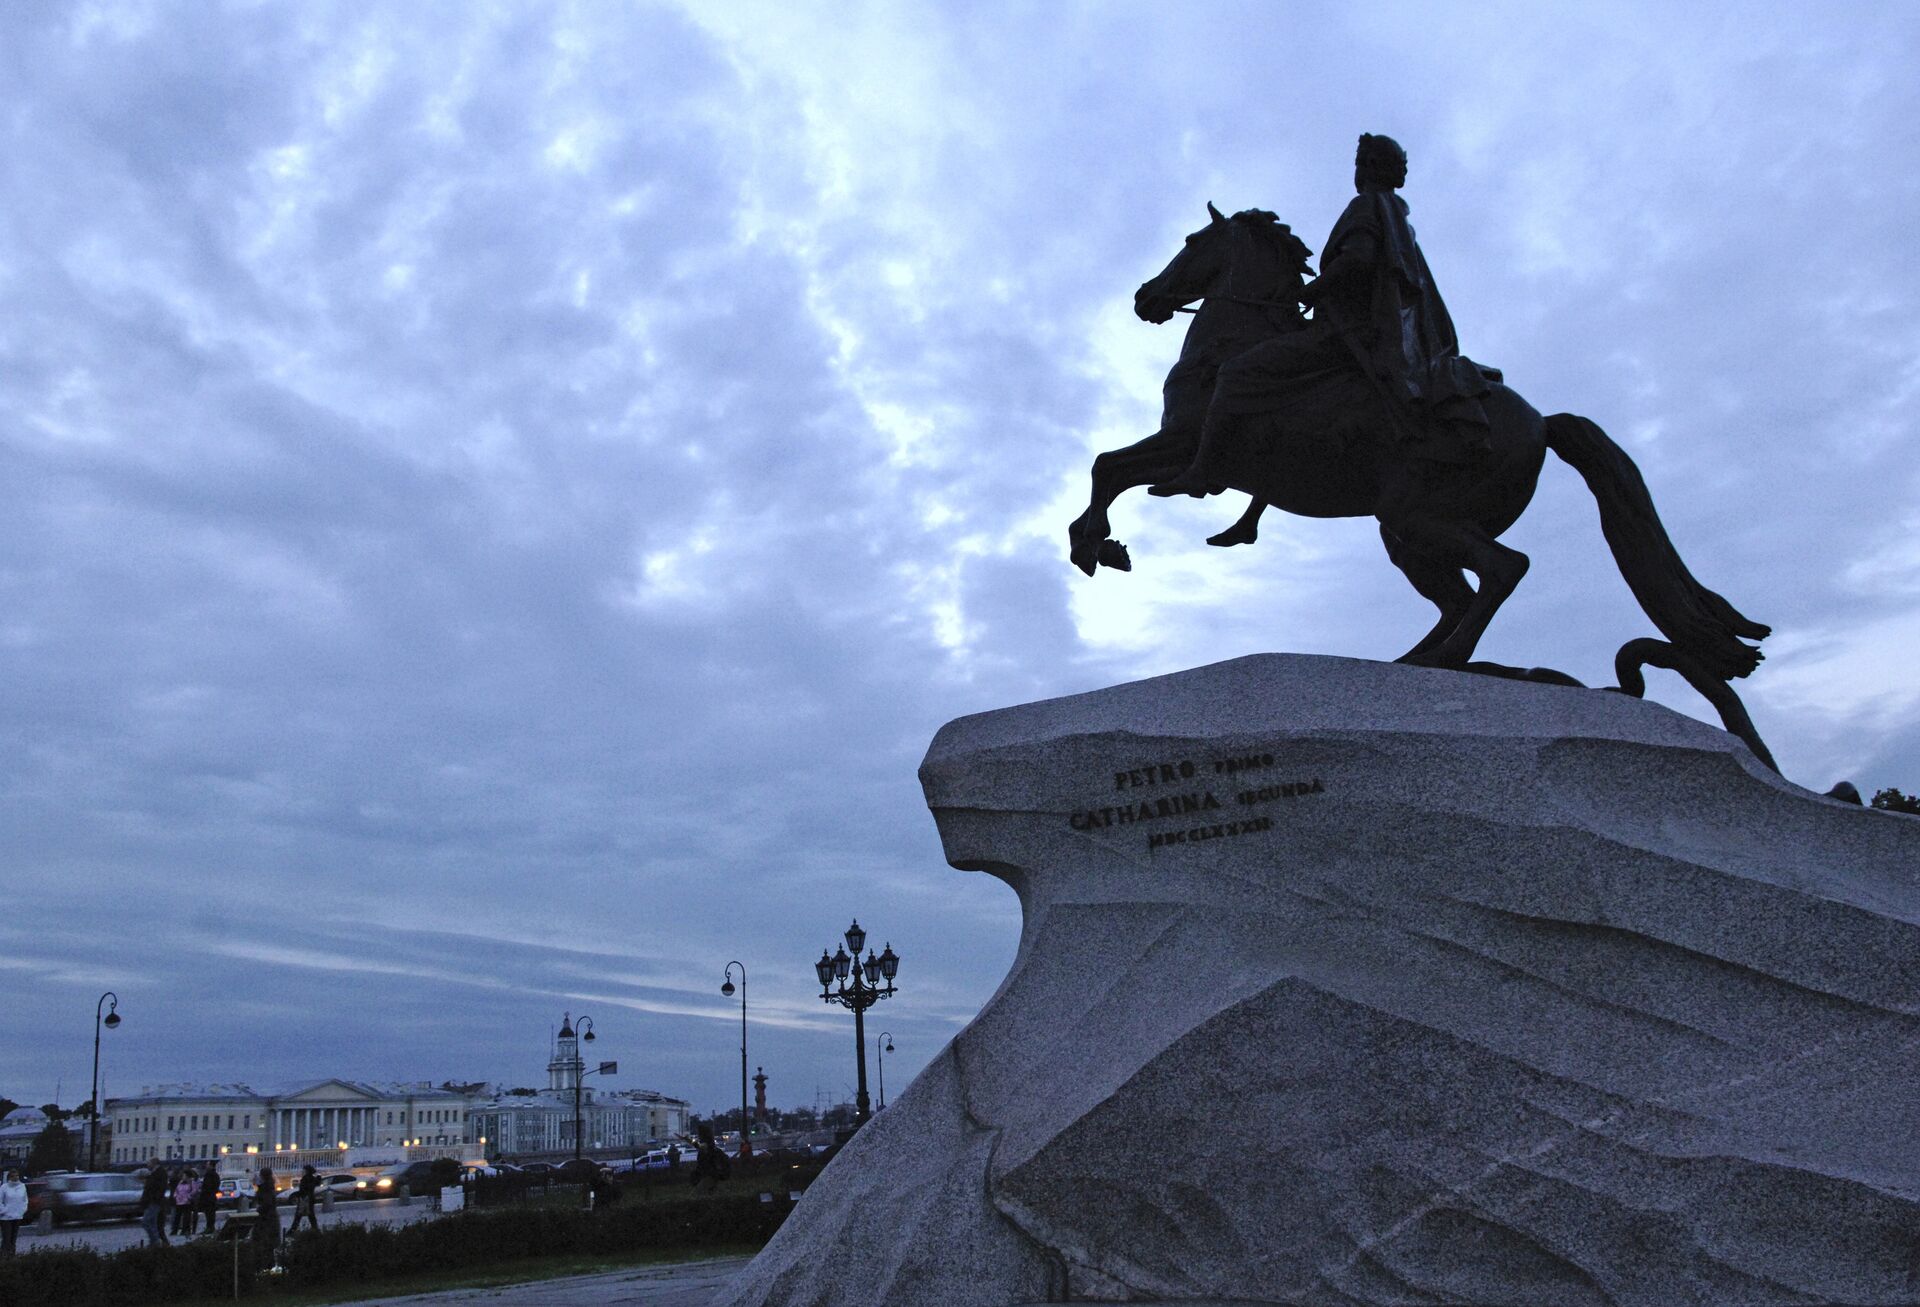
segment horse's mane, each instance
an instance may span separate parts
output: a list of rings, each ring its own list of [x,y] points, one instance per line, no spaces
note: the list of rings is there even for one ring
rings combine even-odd
[[[1262,209],[1250,208],[1234,213],[1229,221],[1240,224],[1274,245],[1283,267],[1307,276],[1314,275],[1308,261],[1314,252],[1292,232],[1289,225],[1280,221],[1276,213]]]

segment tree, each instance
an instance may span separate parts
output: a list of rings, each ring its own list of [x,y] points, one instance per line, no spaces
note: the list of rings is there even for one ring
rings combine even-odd
[[[1871,806],[1875,808],[1920,815],[1920,796],[1906,794],[1896,788],[1889,787],[1880,790],[1872,797]]]
[[[50,1119],[34,1139],[29,1150],[26,1167],[29,1172],[38,1173],[59,1169],[73,1169],[74,1157],[72,1137],[64,1124],[58,1120]]]
[[[19,1108],[20,1104],[4,1096],[0,1096],[0,1120],[5,1117],[13,1111]]]
[[[62,1109],[55,1103],[42,1104],[39,1110],[51,1121],[57,1122],[65,1120],[69,1113]]]

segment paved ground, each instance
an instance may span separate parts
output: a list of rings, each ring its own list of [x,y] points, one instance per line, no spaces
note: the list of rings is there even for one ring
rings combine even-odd
[[[22,1225],[19,1235],[19,1251],[76,1245],[87,1246],[105,1254],[145,1243],[144,1231],[136,1220],[59,1227],[42,1236],[33,1225]],[[423,1198],[403,1206],[397,1198],[336,1203],[331,1213],[322,1210],[319,1218],[323,1228],[344,1221],[362,1224],[407,1222],[426,1218],[434,1214]],[[282,1204],[280,1211],[283,1228],[291,1222],[290,1205]],[[222,1210],[219,1220],[224,1224],[228,1213]]]
[[[706,1307],[732,1276],[745,1266],[748,1259],[737,1257],[648,1267],[487,1288],[467,1289],[365,1301],[341,1307],[595,1307],[618,1304],[637,1304],[646,1307]]]

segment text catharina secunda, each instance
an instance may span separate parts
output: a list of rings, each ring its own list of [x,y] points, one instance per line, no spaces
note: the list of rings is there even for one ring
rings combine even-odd
[[[1223,809],[1228,804],[1245,807],[1326,792],[1324,782],[1316,777],[1234,791],[1224,801],[1210,789],[1194,788],[1137,799],[1131,797],[1117,805],[1079,810],[1070,815],[1070,825],[1077,831],[1089,832],[1114,826],[1161,821]],[[1152,764],[1113,773],[1113,789],[1124,792],[1146,787],[1178,786],[1209,774],[1223,776],[1274,767],[1276,758],[1269,752],[1209,760],[1198,765],[1191,759]],[[1271,830],[1272,818],[1264,816],[1251,817],[1147,834],[1149,850]]]

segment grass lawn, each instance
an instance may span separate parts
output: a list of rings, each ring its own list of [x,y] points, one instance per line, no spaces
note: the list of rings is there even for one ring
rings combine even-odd
[[[482,1288],[618,1270],[637,1266],[670,1264],[739,1256],[752,1257],[759,1247],[743,1245],[735,1248],[714,1248],[695,1251],[645,1252],[605,1257],[567,1256],[521,1260],[468,1271],[447,1271],[358,1284],[345,1284],[316,1289],[251,1295],[242,1302],[268,1302],[289,1307],[319,1307],[329,1304],[469,1288]],[[180,1307],[216,1307],[234,1302],[229,1296],[189,1301]]]

